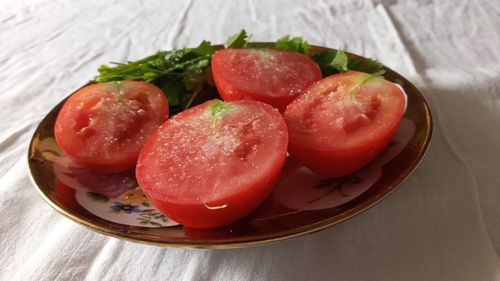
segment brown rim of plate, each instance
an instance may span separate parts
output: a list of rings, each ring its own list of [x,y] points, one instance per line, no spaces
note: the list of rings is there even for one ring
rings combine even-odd
[[[381,192],[356,205],[349,209],[326,219],[275,233],[259,235],[230,237],[224,240],[209,239],[199,240],[188,239],[178,240],[174,239],[162,240],[152,235],[146,235],[136,232],[121,231],[124,225],[108,221],[107,227],[93,221],[97,218],[88,217],[66,210],[61,204],[50,196],[49,191],[54,188],[53,185],[43,180],[35,169],[36,140],[44,133],[47,123],[53,123],[61,107],[67,98],[63,100],[50,111],[39,124],[31,139],[28,154],[28,166],[31,180],[38,192],[49,205],[61,214],[83,226],[100,233],[133,242],[144,244],[167,247],[221,249],[245,247],[280,241],[313,233],[347,220],[367,210],[384,199],[401,185],[407,178],[411,176],[421,162],[427,150],[431,140],[433,123],[429,107],[425,99],[418,89],[405,78],[391,69],[384,66],[386,79],[401,84],[408,96],[417,99],[418,104],[422,106],[424,127],[422,134],[423,138],[419,143],[418,150],[409,167]],[[312,52],[317,53],[330,49],[325,47],[311,46]],[[364,58],[360,56],[346,52],[350,58]],[[251,45],[266,44],[270,43],[255,43]]]

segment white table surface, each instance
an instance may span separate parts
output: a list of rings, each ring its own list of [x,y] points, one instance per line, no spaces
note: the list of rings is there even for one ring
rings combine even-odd
[[[362,0],[358,1],[222,1],[62,1],[42,0],[24,1],[2,0],[0,7],[0,280],[434,280],[500,280],[500,4],[499,0],[445,1]],[[219,44],[242,27],[251,32],[255,41],[272,41],[286,34],[302,36],[313,44],[344,48],[352,52],[376,58],[405,76],[420,89],[430,104],[435,124],[433,140],[426,158],[413,176],[388,198],[368,211],[346,222],[315,234],[278,243],[236,250],[194,250],[161,248],[125,242],[90,231],[65,218],[49,207],[36,192],[28,177],[26,159],[28,143],[37,124],[56,103],[95,75],[98,65],[112,61],[133,60],[162,49],[195,45],[205,38]]]

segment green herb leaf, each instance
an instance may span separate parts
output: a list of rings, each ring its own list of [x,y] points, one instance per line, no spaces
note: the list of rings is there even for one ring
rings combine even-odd
[[[244,29],[241,30],[241,31],[233,35],[228,38],[224,45],[225,48],[245,48],[247,45],[250,38],[250,37]]]
[[[207,59],[199,60],[198,62],[187,67],[185,71],[183,72],[182,77],[185,86],[187,90],[194,92],[199,90],[203,85],[206,80],[207,76],[207,68],[211,62]]]
[[[189,92],[184,84],[182,80],[182,77],[178,77],[175,79],[165,79],[165,82],[161,83],[160,87],[162,90],[167,96],[169,105],[174,107],[180,105],[180,101],[182,96],[186,94],[189,94]]]
[[[316,55],[314,55],[311,57],[319,66],[321,70],[324,77],[340,72],[338,69],[333,66],[333,61],[334,61],[337,54],[338,50],[332,49],[333,50],[328,50]]]
[[[208,67],[210,63],[209,59],[199,60],[196,64],[187,67],[182,76],[183,83],[188,91],[192,92],[192,93],[184,95],[182,101],[181,99],[181,104],[183,104],[185,109],[189,108],[197,95],[201,90],[204,86],[206,81],[207,81]]]
[[[351,70],[358,71],[380,76],[384,74],[383,65],[379,62],[375,60],[366,58],[367,59],[350,59],[345,52],[346,51],[332,49],[310,57],[319,65],[324,77],[337,73],[346,72],[344,71]]]
[[[199,55],[206,56],[210,56],[215,52],[215,48],[213,47],[209,41],[205,41],[205,40],[201,42],[198,47],[192,50],[194,52]]]
[[[275,46],[277,48],[296,52],[304,54],[309,55],[309,43],[306,41],[301,37],[295,37],[291,38],[289,37],[291,36],[287,35],[283,37],[282,37],[276,41]]]
[[[321,53],[312,57],[312,58],[320,67],[322,71],[324,76],[327,76],[336,73],[343,72],[348,70],[348,58],[345,52],[341,50],[332,49]]]
[[[382,76],[385,72],[385,70],[383,70],[383,66],[379,61],[367,58],[366,58],[364,59],[357,60],[349,63],[349,69],[352,70],[363,72],[371,74],[375,76]]]
[[[348,70],[348,58],[346,54],[343,50],[338,50],[336,53],[334,58],[332,62],[331,63],[332,67],[341,72],[344,72]]]

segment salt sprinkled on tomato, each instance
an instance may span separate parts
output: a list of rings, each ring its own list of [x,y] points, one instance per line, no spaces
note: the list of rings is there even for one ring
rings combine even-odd
[[[218,90],[222,98],[227,101],[246,99],[261,101],[269,104],[283,111],[290,102],[304,91],[309,86],[314,82],[322,78],[322,76],[319,66],[311,59],[305,55],[289,51],[274,49],[223,49],[215,52],[213,56],[211,64],[213,77]]]
[[[116,82],[92,84],[77,91],[67,100],[60,111],[55,124],[55,138],[63,151],[76,161],[97,172],[119,172],[134,168],[141,149],[149,137],[167,118],[169,109],[165,95],[160,89],[150,83],[135,81]]]
[[[218,100],[213,100],[179,113],[159,128],[145,146],[139,158],[136,173],[140,185],[146,195],[157,208],[170,218],[188,227],[205,228],[222,226],[236,221],[246,215],[255,208],[266,198],[278,176],[285,159],[288,140],[288,134],[284,120],[277,110],[266,104],[254,101],[223,102]]]
[[[290,139],[289,152],[295,159],[322,176],[334,177],[346,175],[362,167],[371,161],[386,147],[397,128],[405,109],[405,97],[400,88],[380,77],[376,77],[365,73],[351,71],[341,74],[333,75],[317,82],[310,87],[287,107],[284,116],[288,126]]]

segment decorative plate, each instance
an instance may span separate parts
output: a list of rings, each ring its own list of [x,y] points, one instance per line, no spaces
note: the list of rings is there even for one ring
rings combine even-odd
[[[287,239],[315,232],[344,221],[366,210],[382,200],[401,185],[417,167],[428,147],[432,132],[432,121],[429,108],[423,96],[408,80],[389,68],[385,68],[386,72],[385,78],[399,85],[407,95],[407,108],[396,134],[385,151],[368,166],[350,175],[339,178],[321,178],[288,158],[272,193],[260,206],[244,219],[233,225],[222,228],[205,230],[185,228],[161,214],[145,197],[136,182],[133,171],[117,174],[98,174],[74,163],[61,152],[54,138],[54,124],[64,100],[52,109],[39,125],[34,134],[29,147],[28,159],[29,169],[34,185],[46,202],[59,212],[74,221],[100,233],[135,242],[172,247],[211,248],[231,248],[249,246]],[[207,99],[217,96],[215,89],[208,87],[201,97]],[[328,49],[321,47],[312,47],[313,52],[320,52]],[[347,54],[353,58],[361,58],[353,54]]]

